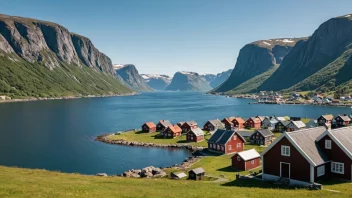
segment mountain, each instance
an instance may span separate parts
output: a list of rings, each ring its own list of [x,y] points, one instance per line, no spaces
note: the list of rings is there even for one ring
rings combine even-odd
[[[228,70],[223,72],[216,75],[214,79],[210,82],[210,86],[213,88],[216,88],[226,81],[230,76],[233,70],[234,69],[230,69]]]
[[[143,74],[140,76],[142,76],[150,87],[156,90],[165,90],[165,89],[170,83],[172,78],[171,77],[167,75],[151,74]]]
[[[259,88],[261,90],[282,90],[282,89],[303,91],[308,90],[315,90],[328,91],[342,88],[344,84],[348,84],[352,77],[352,55],[351,51],[352,45],[352,14],[333,18],[321,24],[318,28],[308,40],[299,42],[285,58],[280,66],[273,75],[266,80]]]
[[[175,91],[196,91],[205,92],[210,90],[211,88],[207,81],[201,76],[197,73],[193,72],[187,72],[183,71],[181,72],[176,72],[170,84],[166,88],[166,90]]]
[[[144,79],[139,73],[135,66],[132,64],[127,64],[122,66],[120,65],[114,65],[114,66],[117,76],[121,77],[125,83],[126,83],[132,88],[137,91],[141,92],[146,91],[154,91],[151,87],[147,85],[146,81]]]
[[[200,76],[203,77],[209,84],[213,81],[215,80],[217,75],[213,74],[204,74]]]
[[[118,94],[130,93],[133,91],[120,83],[116,78],[110,58],[96,49],[89,39],[80,35],[70,32],[64,27],[54,23],[27,18],[0,15],[0,95],[4,94],[13,97],[48,97],[89,95]]]
[[[238,58],[235,66],[229,78],[222,84],[217,88],[212,91],[215,92],[226,92],[231,90],[235,88],[242,83],[252,78],[262,74],[274,68],[275,66],[280,65],[285,56],[289,53],[298,40],[302,40],[302,38],[279,38],[281,39],[260,40],[246,45],[240,50]]]

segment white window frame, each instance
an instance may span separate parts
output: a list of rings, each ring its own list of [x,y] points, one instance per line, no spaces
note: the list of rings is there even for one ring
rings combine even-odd
[[[241,148],[241,143],[237,143],[236,148]]]
[[[232,145],[228,145],[228,150],[232,151],[230,150],[232,150]]]
[[[233,139],[236,140],[237,138],[236,134],[235,136],[234,134]]]
[[[325,140],[325,149],[331,149],[331,140]]]
[[[254,164],[254,160],[251,160],[251,164]]]
[[[288,156],[289,158],[290,154],[290,146],[281,145],[281,155],[284,156]]]
[[[325,175],[325,165],[321,165],[323,166],[319,166],[317,169],[317,177],[319,177]]]
[[[340,174],[344,174],[344,163],[338,162],[331,162],[331,172],[334,173]]]
[[[241,160],[240,156],[237,156],[237,161],[241,161]]]

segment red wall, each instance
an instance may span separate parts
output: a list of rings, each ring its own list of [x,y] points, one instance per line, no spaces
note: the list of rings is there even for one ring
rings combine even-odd
[[[186,138],[188,141],[197,142],[204,140],[204,136],[197,136],[194,134],[190,132],[188,133],[187,134]],[[192,141],[190,137],[191,137],[192,135],[193,139]]]
[[[240,170],[249,170],[259,167],[261,165],[260,162],[260,158],[252,159],[254,160],[254,164],[251,163],[252,160],[246,161],[244,161],[241,157],[239,162],[237,159],[238,154],[235,154],[232,158],[232,167]]]
[[[331,173],[331,169],[330,164],[325,165],[325,174],[326,174],[331,177],[344,179],[349,180],[351,180],[351,176],[352,160],[345,154],[343,150],[341,150],[339,146],[332,140],[330,138],[329,136],[325,136],[325,137],[321,139],[318,143],[319,147],[323,149],[325,153],[331,161],[344,163],[344,174]],[[325,149],[325,140],[331,140],[331,145],[331,149]]]
[[[238,137],[236,133],[235,135],[237,136],[235,141],[233,137],[233,135],[230,139],[225,146],[225,153],[230,153],[239,152],[244,150],[244,143],[242,139]],[[236,145],[237,143],[241,143],[241,147],[239,148],[238,149]],[[233,150],[229,150],[228,145],[231,145],[232,149]]]
[[[261,165],[260,162],[260,158],[255,158],[257,159],[252,159],[254,160],[254,164],[251,163],[252,160],[246,161],[246,169],[244,170],[249,170],[259,167]]]
[[[245,170],[245,161],[241,160],[243,159],[241,157],[239,162],[237,159],[238,154],[235,154],[232,158],[232,167],[236,169],[243,170]]]
[[[284,137],[275,145],[263,156],[264,160],[263,162],[264,174],[269,174],[274,175],[280,177],[280,162],[283,162],[290,163],[290,178],[296,180],[310,182],[310,165],[309,163],[299,152],[287,139],[288,138]],[[290,155],[289,157],[285,156],[281,156],[281,145],[290,146]]]

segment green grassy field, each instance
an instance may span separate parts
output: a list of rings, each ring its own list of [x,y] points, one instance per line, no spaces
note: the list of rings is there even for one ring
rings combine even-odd
[[[93,176],[89,176],[74,174],[69,174],[40,170],[13,168],[4,167],[0,166],[0,197],[129,197],[133,198],[142,197],[146,198],[151,197],[155,198],[160,197],[194,197],[198,198],[215,197],[278,197],[352,197],[352,192],[350,189],[351,183],[329,183],[324,185],[324,188],[338,191],[340,192],[331,192],[327,190],[313,191],[302,189],[280,189],[267,183],[263,183],[259,181],[231,181],[224,183],[219,183],[200,181],[179,180],[181,181],[165,179],[134,179],[114,177],[109,177],[105,178]]]
[[[112,135],[108,137],[109,139],[116,140],[123,139],[123,140],[140,142],[147,143],[168,144],[188,144],[198,146],[202,146],[207,147],[207,141],[210,137],[210,135],[206,131],[205,140],[197,143],[193,142],[188,142],[185,135],[179,137],[173,138],[164,138],[157,135],[161,132],[146,133],[139,131],[132,131],[130,132],[124,132],[119,135]]]

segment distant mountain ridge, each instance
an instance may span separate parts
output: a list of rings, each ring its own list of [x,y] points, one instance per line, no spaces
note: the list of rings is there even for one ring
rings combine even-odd
[[[141,74],[141,75],[145,80],[150,87],[156,90],[162,91],[160,90],[165,90],[165,89],[171,82],[172,78],[170,76],[161,74]]]
[[[89,39],[83,36],[70,32],[62,26],[54,23],[27,18],[4,15],[0,14],[0,94],[8,95],[14,97],[54,97],[70,95],[88,95],[117,94],[130,93],[133,91],[124,86],[117,80],[110,58],[98,50]]]
[[[174,91],[196,91],[205,92],[210,90],[211,88],[207,81],[206,82],[205,78],[198,74],[199,73],[193,72],[182,71],[180,72],[176,72],[170,84],[170,85],[167,86],[165,90]]]
[[[133,64],[129,64],[121,65],[115,64],[114,67],[115,70],[118,77],[119,76],[124,82],[122,83],[127,83],[129,87],[139,92],[150,91],[154,91],[154,89],[149,86],[145,80],[139,73],[135,66]]]

